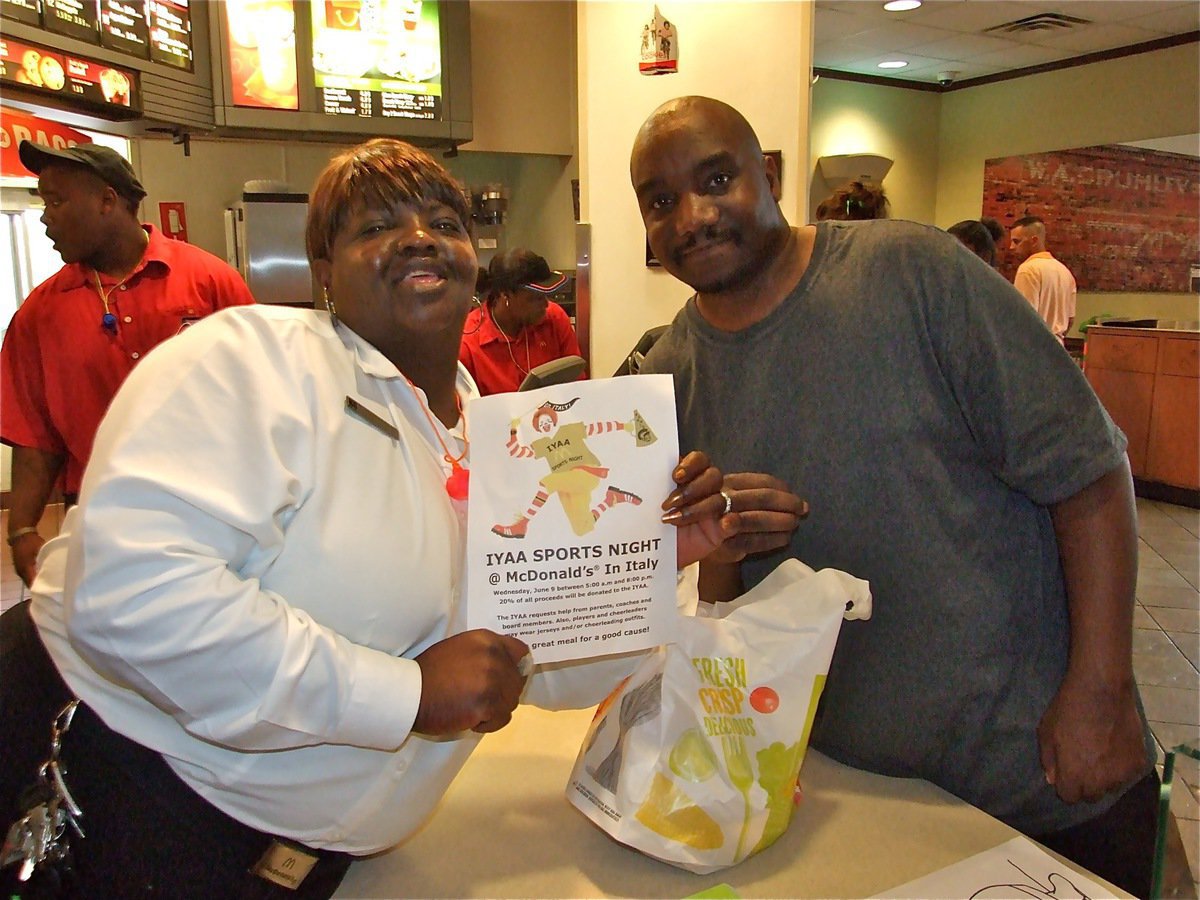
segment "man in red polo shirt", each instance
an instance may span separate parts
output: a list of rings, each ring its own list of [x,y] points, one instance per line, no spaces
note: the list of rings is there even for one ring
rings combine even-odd
[[[37,553],[44,542],[36,528],[59,475],[68,504],[77,494],[98,426],[114,394],[135,364],[157,344],[217,309],[255,302],[241,276],[221,259],[187,243],[170,240],[138,219],[138,207],[146,193],[128,162],[111,149],[91,143],[58,150],[23,140],[19,148],[22,165],[39,176],[38,190],[46,206],[42,221],[65,266],[31,292],[13,317],[0,350],[0,441],[13,447],[11,496],[7,536],[16,570],[26,585],[33,580]]]

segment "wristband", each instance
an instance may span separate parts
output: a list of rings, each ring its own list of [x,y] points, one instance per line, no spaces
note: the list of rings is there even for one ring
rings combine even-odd
[[[26,535],[38,533],[38,528],[33,526],[28,526],[14,530],[7,537],[7,543],[11,548],[15,542]]]

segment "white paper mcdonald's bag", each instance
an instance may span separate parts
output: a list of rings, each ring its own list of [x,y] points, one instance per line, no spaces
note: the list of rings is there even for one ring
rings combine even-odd
[[[566,793],[569,801],[610,836],[650,856],[699,874],[733,865],[770,845],[784,832],[791,818],[798,777],[818,703],[843,618],[869,618],[871,601],[867,582],[831,568],[816,573],[796,560],[787,560],[760,584],[735,601],[681,620],[679,641],[653,650],[630,677],[600,704],[579,752]]]

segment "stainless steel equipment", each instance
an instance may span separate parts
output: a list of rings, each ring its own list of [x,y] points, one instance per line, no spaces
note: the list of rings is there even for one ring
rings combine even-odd
[[[248,191],[225,212],[227,261],[239,270],[258,302],[309,307],[316,305],[318,292],[307,261],[304,236],[308,197],[304,194],[283,192],[273,193]]]

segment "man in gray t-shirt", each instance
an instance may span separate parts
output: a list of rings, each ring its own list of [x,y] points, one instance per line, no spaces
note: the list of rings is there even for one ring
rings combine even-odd
[[[849,764],[892,775],[926,777],[1133,892],[1148,892],[1156,794],[1152,742],[1133,683],[1131,649],[1137,530],[1124,441],[1073,363],[1010,284],[942,231],[905,222],[827,223],[793,230],[778,210],[778,177],[745,119],[727,105],[703,98],[682,98],[660,107],[641,128],[630,169],[651,248],[665,268],[697,291],[648,355],[641,371],[675,374],[682,444],[702,449],[725,471],[760,471],[779,476],[809,500],[811,513],[786,550],[733,566],[704,568],[701,587],[711,599],[726,599],[762,579],[788,554],[816,567],[835,566],[870,580],[875,601],[872,620],[844,625],[812,738],[815,747]]]

